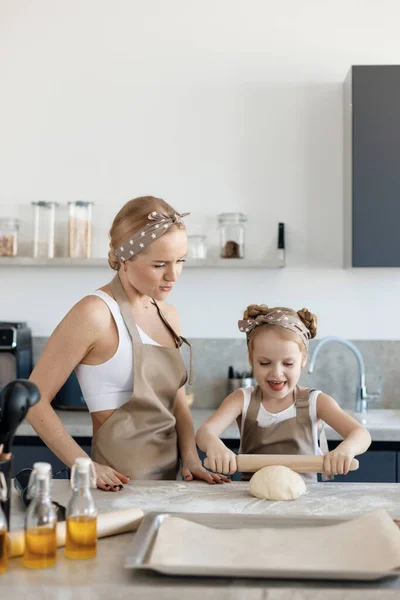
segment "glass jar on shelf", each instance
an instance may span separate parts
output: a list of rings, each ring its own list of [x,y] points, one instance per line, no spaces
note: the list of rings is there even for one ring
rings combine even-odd
[[[55,248],[55,209],[58,204],[59,203],[53,202],[37,201],[39,202],[31,202],[34,211],[33,228],[33,258],[54,258]]]
[[[188,235],[188,250],[187,255],[188,259],[193,260],[203,260],[207,258],[206,236],[202,235]]]
[[[93,202],[83,201],[68,202],[69,210],[68,245],[68,253],[70,258],[90,258],[91,254],[91,241],[92,219],[92,210]]]
[[[244,258],[245,252],[245,224],[247,221],[247,216],[242,213],[222,213],[218,215],[220,234],[220,252],[221,258]]]
[[[18,244],[19,226],[20,222],[19,219],[13,218],[0,218],[0,256],[6,256],[8,257],[17,256],[18,252]]]

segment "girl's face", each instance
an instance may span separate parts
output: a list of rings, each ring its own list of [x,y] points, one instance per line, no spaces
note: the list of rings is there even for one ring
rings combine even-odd
[[[278,328],[262,328],[255,336],[253,342],[253,373],[262,390],[264,395],[277,400],[285,398],[296,386],[300,377],[301,371],[305,365],[306,359],[303,355],[297,342],[291,339],[286,338]]]
[[[187,250],[187,233],[185,229],[180,229],[174,228],[161,236],[160,238],[152,243],[135,258],[126,262],[127,270],[124,274],[130,285],[134,287],[140,294],[145,295],[160,301],[165,300],[171,291],[181,272]]]

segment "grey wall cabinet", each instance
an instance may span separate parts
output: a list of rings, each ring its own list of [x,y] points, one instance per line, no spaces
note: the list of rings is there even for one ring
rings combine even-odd
[[[345,267],[400,267],[400,237],[399,233],[400,213],[400,66],[353,66],[345,82],[344,89],[344,172],[345,194]]]

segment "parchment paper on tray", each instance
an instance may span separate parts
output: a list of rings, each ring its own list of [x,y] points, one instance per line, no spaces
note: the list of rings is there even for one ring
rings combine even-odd
[[[223,569],[235,567],[281,571],[344,572],[366,572],[370,571],[387,573],[400,567],[400,530],[385,510],[378,510],[356,519],[333,525],[325,526],[251,529],[215,529],[180,518],[169,517],[161,525],[149,561],[149,565],[155,565],[210,568],[214,571],[219,568]]]

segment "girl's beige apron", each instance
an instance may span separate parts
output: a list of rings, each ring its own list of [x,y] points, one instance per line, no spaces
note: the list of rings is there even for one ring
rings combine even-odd
[[[92,460],[111,467],[134,480],[143,479],[161,480],[176,479],[179,468],[177,437],[175,426],[176,421],[173,413],[175,399],[178,389],[186,383],[187,375],[180,349],[182,342],[188,343],[185,339],[177,335],[162,314],[156,302],[153,301],[162,320],[173,336],[176,348],[143,344],[140,337],[127,297],[117,274],[110,284],[113,295],[119,306],[125,323],[132,339],[133,348],[134,388],[131,399],[115,411],[93,436],[92,447]]]
[[[257,419],[262,399],[262,392],[260,387],[256,386],[252,393],[248,410],[246,415],[243,434],[241,440],[241,454],[275,454],[298,455],[314,455],[314,447],[312,429],[312,423],[309,412],[309,395],[312,390],[297,387],[295,391],[295,400],[296,416],[271,426],[262,428],[258,424]],[[326,437],[321,434],[320,439],[321,449],[325,455],[328,450]],[[310,481],[317,481],[317,474],[307,473],[301,476]],[[252,473],[244,473],[242,479],[247,480],[251,478]],[[240,431],[241,429],[241,414],[237,420]]]

